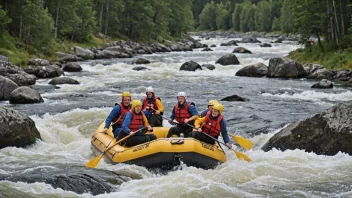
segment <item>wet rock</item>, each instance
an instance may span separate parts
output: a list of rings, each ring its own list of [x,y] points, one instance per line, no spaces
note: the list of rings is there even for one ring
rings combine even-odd
[[[193,61],[190,61],[183,63],[180,68],[180,71],[196,71],[198,69],[202,70],[202,67],[197,63]]]
[[[239,101],[244,102],[249,101],[249,99],[236,95],[230,95],[232,96],[228,96],[220,100],[223,101]]]
[[[216,47],[216,46],[217,45],[214,44],[210,45],[211,48]]]
[[[322,89],[333,88],[333,83],[330,81],[326,79],[322,79],[321,81],[311,86],[311,88],[317,88]]]
[[[13,81],[19,86],[24,86],[33,85],[36,83],[37,77],[35,75],[24,73],[26,72],[20,72],[22,73],[14,74],[8,74],[7,77]]]
[[[152,63],[148,60],[143,58],[138,58],[134,60],[133,59],[132,64],[147,64]]]
[[[13,109],[0,106],[0,149],[6,147],[10,146],[23,147],[27,146],[33,143],[38,139],[41,139],[40,133],[37,129],[33,120],[27,115],[23,113]]]
[[[352,155],[352,101],[339,104],[313,116],[296,122],[283,129],[272,137],[262,148],[265,151],[270,151],[273,147],[283,151],[288,149],[292,150],[297,149],[305,150],[307,152],[313,152],[320,155],[334,155],[339,152],[343,152]]]
[[[50,64],[50,62],[49,61],[45,59],[35,58],[36,59],[31,59],[28,61],[28,65],[35,66],[49,66]]]
[[[305,77],[306,73],[304,69],[301,64],[290,59],[285,57],[279,57],[275,58],[271,58],[269,61],[268,72],[267,76],[269,77],[276,78],[298,78]]]
[[[325,68],[321,65],[317,64],[304,64],[303,67],[306,72],[306,73],[308,76],[314,72],[319,69],[323,69]]]
[[[139,71],[146,70],[150,70],[148,68],[141,66],[136,66],[138,67],[134,67],[133,70]]]
[[[82,71],[82,67],[77,63],[73,62],[68,62],[70,63],[65,64],[62,69],[63,71],[72,72],[78,72]]]
[[[238,76],[257,77],[262,77],[267,75],[268,68],[265,64],[261,63],[257,63],[253,65],[246,66],[240,69],[235,75]]]
[[[331,78],[335,75],[334,74],[333,72],[328,70],[324,68],[322,69],[318,69],[312,73],[307,76],[307,79],[319,79],[317,80],[324,79],[333,79]]]
[[[71,78],[67,77],[55,77],[57,78],[53,78],[48,84],[54,85],[61,84],[80,84],[79,82]]]
[[[52,66],[29,66],[29,67],[24,69],[25,72],[29,74],[35,75],[38,78],[50,78],[57,77],[63,74],[63,72],[60,67],[59,67],[55,65],[50,65]]]
[[[202,67],[204,67],[210,70],[214,70],[215,68],[215,66],[211,64],[203,64]]]
[[[224,66],[229,65],[235,65],[240,64],[240,63],[237,58],[236,55],[232,54],[228,54],[223,56],[215,62],[218,64],[220,64]]]
[[[208,47],[207,47],[202,50],[200,51],[214,51]]]
[[[264,44],[260,44],[260,47],[272,47],[272,45],[267,43],[262,43]]]
[[[232,53],[246,53],[251,54],[252,52],[247,49],[243,47],[238,47],[234,49]]]
[[[14,82],[6,77],[0,76],[0,101],[5,100],[9,100],[11,95],[12,91],[18,88],[18,85]]]
[[[247,36],[243,38],[242,37],[241,43],[262,43],[254,37],[252,36]]]
[[[75,55],[62,52],[57,52],[55,53],[58,58],[62,61],[66,62],[70,62],[83,61],[84,59]]]
[[[9,101],[12,104],[24,104],[39,103],[44,102],[44,101],[40,95],[39,92],[29,87],[24,86],[16,89],[11,93]]]
[[[60,167],[57,165],[48,165],[35,167],[22,168],[13,173],[9,174],[0,174],[0,180],[5,180],[15,182],[20,182],[31,183],[40,182],[44,183],[49,184],[55,188],[60,188],[66,191],[70,191],[74,192],[78,194],[89,193],[93,195],[96,195],[113,192],[117,190],[117,186],[122,184],[124,182],[130,179],[117,174],[111,171],[104,170],[98,169],[90,169],[83,166],[78,166]]]
[[[94,59],[94,54],[91,50],[79,47],[80,46],[75,46],[74,49],[76,53],[77,56],[82,58],[85,59]]]
[[[232,40],[226,43],[221,43],[220,46],[238,46],[238,45],[235,40]]]

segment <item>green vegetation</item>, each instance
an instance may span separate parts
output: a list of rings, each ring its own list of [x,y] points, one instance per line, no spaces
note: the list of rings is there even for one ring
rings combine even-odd
[[[327,0],[323,3],[319,0],[183,0],[45,0],[0,0],[0,54],[7,55],[14,64],[25,65],[26,60],[31,57],[54,58],[53,53],[57,51],[68,51],[70,46],[76,45],[84,47],[90,47],[104,43],[105,39],[99,39],[97,35],[103,34],[109,36],[111,40],[128,39],[139,42],[160,41],[166,39],[180,38],[182,34],[193,29],[197,30],[214,31],[228,30],[240,32],[256,31],[261,32],[279,32],[287,34],[291,33],[300,34],[303,43],[307,42],[309,37],[313,36],[317,38],[317,44],[306,49],[291,53],[291,57],[304,62],[318,62],[330,68],[350,67],[350,61],[346,55],[351,51],[352,36],[351,21],[352,6],[350,1],[336,0]]]

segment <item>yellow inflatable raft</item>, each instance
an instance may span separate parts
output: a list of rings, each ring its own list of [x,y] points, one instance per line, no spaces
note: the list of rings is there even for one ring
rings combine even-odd
[[[131,147],[126,147],[118,145],[118,144],[107,151],[104,155],[104,159],[113,164],[122,163],[133,164],[150,168],[158,168],[169,169],[182,163],[191,166],[199,167],[205,169],[213,168],[226,161],[226,156],[222,148],[215,144],[211,145],[192,138],[166,138],[169,128],[167,127],[154,127],[153,134],[157,135],[157,139],[153,141]],[[105,151],[108,148],[116,143],[116,139],[112,135],[112,128],[110,127],[107,133],[102,133],[105,123],[103,122],[97,129],[91,140],[93,151],[98,155]]]

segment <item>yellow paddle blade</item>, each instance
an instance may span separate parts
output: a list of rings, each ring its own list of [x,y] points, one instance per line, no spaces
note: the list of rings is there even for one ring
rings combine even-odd
[[[247,150],[251,149],[253,145],[253,143],[249,140],[243,137],[236,135],[230,135],[239,145]]]
[[[86,167],[92,168],[96,168],[102,158],[104,153],[103,153],[99,155],[95,158],[94,158],[85,164]]]
[[[231,150],[235,152],[236,156],[238,159],[242,159],[248,161],[248,162],[252,161],[248,156],[244,154],[234,150],[234,149],[231,148]]]

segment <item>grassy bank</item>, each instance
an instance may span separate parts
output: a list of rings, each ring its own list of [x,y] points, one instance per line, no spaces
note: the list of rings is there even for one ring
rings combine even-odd
[[[327,45],[324,45],[324,48],[325,52],[323,53],[318,47],[318,45],[314,44],[316,45],[309,46],[303,49],[298,49],[295,51],[289,53],[289,58],[293,59],[297,61],[303,65],[303,64],[308,63],[314,63],[323,65],[326,69],[331,69],[336,70],[347,69],[352,70],[352,49],[350,48],[344,49],[346,50],[333,51],[333,48]]]
[[[0,54],[8,57],[10,62],[18,66],[23,67],[27,67],[27,60],[34,58],[41,58],[50,60],[54,61],[58,59],[55,55],[55,52],[61,52],[74,53],[69,49],[74,46],[79,46],[85,48],[91,48],[95,46],[99,46],[104,44],[113,40],[121,40],[119,39],[103,39],[93,36],[89,42],[82,43],[78,43],[72,42],[68,40],[57,40],[53,42],[50,46],[46,46],[47,49],[50,49],[50,52],[45,55],[32,48],[31,46],[27,46],[23,45],[19,48],[17,44],[18,42],[17,38],[12,37],[8,34],[4,34],[2,39],[0,39]]]

